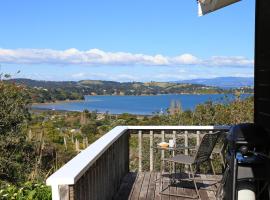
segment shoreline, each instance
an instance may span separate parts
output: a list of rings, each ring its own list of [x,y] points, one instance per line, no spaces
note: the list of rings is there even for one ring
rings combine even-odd
[[[31,111],[34,112],[58,112],[62,113],[69,112],[74,112],[81,113],[84,111],[80,111],[64,110],[59,110],[55,109],[55,110],[47,108],[31,108],[30,113]],[[154,114],[141,114],[125,113],[108,113],[108,115],[113,116],[119,116],[123,114],[127,114],[132,115],[139,117],[150,117],[156,115]],[[97,115],[102,115],[106,114],[106,112],[97,112]]]
[[[53,102],[49,102],[39,103],[34,102],[36,103],[32,103],[32,105],[44,105],[59,104],[68,103],[79,102],[83,102],[86,100],[82,99],[84,100],[57,100]]]

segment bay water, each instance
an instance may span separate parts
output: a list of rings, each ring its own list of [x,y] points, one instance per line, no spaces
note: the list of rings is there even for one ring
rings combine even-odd
[[[61,110],[70,111],[82,111],[86,109],[90,111],[96,110],[98,112],[103,113],[107,112],[111,114],[116,114],[127,113],[141,115],[151,115],[155,113],[165,112],[169,108],[172,101],[180,102],[181,106],[183,110],[193,110],[196,106],[196,105],[204,103],[208,101],[223,103],[233,100],[235,96],[231,94],[227,95],[223,94],[199,94],[201,95],[193,94],[170,94],[166,95],[146,96],[85,96],[85,100],[81,101],[69,102],[63,102],[44,104],[38,104],[31,106],[35,109]],[[249,94],[242,94],[240,98],[245,98],[251,95]]]

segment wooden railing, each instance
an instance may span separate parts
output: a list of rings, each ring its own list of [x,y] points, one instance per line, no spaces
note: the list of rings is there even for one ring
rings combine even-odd
[[[137,134],[138,140],[138,171],[143,171],[143,165],[143,143],[146,136],[149,140],[149,146],[147,154],[149,154],[149,170],[154,171],[154,152],[152,146],[155,144],[157,137],[159,141],[167,141],[170,137],[176,140],[180,139],[184,145],[188,146],[190,138],[194,138],[197,145],[199,144],[201,135],[216,130],[228,130],[229,126],[118,126],[106,134],[76,156],[47,179],[46,183],[52,187],[52,192],[53,200],[65,200],[112,199],[119,187],[122,179],[129,171],[129,138],[130,134]],[[164,158],[164,153],[161,152],[161,158]]]
[[[156,162],[154,162],[156,156],[155,153],[154,146],[157,146],[157,143],[166,141],[167,143],[171,138],[175,141],[177,146],[186,146],[184,147],[193,146],[198,146],[203,135],[207,133],[211,133],[219,130],[224,131],[228,131],[230,127],[228,126],[161,126],[163,127],[157,126],[130,126],[129,128],[130,132],[134,137],[138,137],[138,165],[137,169],[139,172],[144,171],[150,171],[159,170],[159,168],[155,167]],[[160,160],[163,160],[165,156],[165,151],[161,150]],[[147,168],[142,162],[149,158],[149,162]],[[188,155],[188,149],[184,149],[184,154]],[[145,146],[149,147],[145,149]],[[142,143],[147,143],[146,145]]]

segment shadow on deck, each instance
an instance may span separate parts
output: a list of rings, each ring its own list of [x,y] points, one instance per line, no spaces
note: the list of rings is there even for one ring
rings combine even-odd
[[[169,183],[168,178],[164,177],[161,181],[159,172],[144,172],[138,173],[130,172],[123,178],[122,183],[117,194],[114,197],[115,200],[136,200],[140,199],[149,200],[185,200],[190,198],[163,195],[159,194],[163,187],[165,193],[175,194],[192,195],[196,195],[195,191],[190,183],[186,182],[178,183],[175,185],[168,187]],[[205,189],[214,189],[214,186],[205,181],[199,184],[200,190],[201,200],[214,200],[215,198],[214,192],[210,190]],[[219,176],[214,177],[211,175],[202,175],[201,178],[222,178]]]

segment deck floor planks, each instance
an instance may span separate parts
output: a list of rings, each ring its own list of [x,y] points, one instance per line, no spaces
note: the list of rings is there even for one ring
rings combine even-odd
[[[180,183],[178,188],[177,186],[177,194],[180,195],[186,194],[185,193],[185,192],[184,188],[180,187]],[[186,198],[183,197],[179,197],[178,200],[183,200]],[[178,174],[177,178],[181,178],[179,176],[181,175]]]
[[[142,185],[144,179],[145,173],[138,173],[135,184],[134,183],[134,188],[130,197],[130,200],[138,200],[139,198],[140,193]]]
[[[170,189],[170,194],[177,194],[177,187],[175,186],[171,186]],[[178,197],[174,196],[170,196],[170,200],[178,200]]]
[[[163,177],[162,180],[162,188],[161,186],[163,193],[165,193],[166,194],[170,192],[169,181],[168,182],[169,179],[165,177]],[[162,199],[163,200],[170,200],[170,196],[162,194],[161,193]]]
[[[146,172],[144,178],[141,189],[139,197],[139,200],[146,200],[148,189],[150,184],[150,180],[151,174],[150,172]]]
[[[161,194],[160,196],[161,186],[161,178],[160,180],[161,173],[159,172],[158,171],[156,175],[155,186],[156,186],[155,191],[155,200],[161,200]]]
[[[123,179],[121,185],[119,189],[119,191],[116,196],[115,195],[113,199],[118,200],[125,200],[129,198],[130,194],[132,191],[133,183],[135,182],[137,175],[134,173],[130,173],[126,175]]]
[[[216,199],[215,194],[215,192],[210,190],[200,190],[203,192],[200,192],[202,200],[204,198],[202,197],[208,196],[209,200],[214,200]],[[221,176],[217,175],[213,176],[215,175],[201,175],[201,178],[206,179],[221,179]],[[212,186],[208,186],[209,189],[216,189],[216,187],[212,184],[215,182],[211,181],[204,181],[202,182],[208,185],[210,184]]]
[[[151,177],[150,178],[148,190],[147,194],[147,198],[145,199],[149,200],[153,200],[155,199],[156,183],[155,181],[157,176],[157,173],[153,173],[155,172],[151,173]]]
[[[190,196],[195,194],[196,193],[195,190],[188,189],[187,186],[189,183],[186,182],[188,181],[180,181],[182,182],[178,183],[177,192],[178,195],[188,195]],[[185,173],[177,173],[176,177],[179,179],[183,178],[187,178],[188,175]],[[190,200],[190,198],[180,197],[179,196],[178,200],[184,200],[188,199]]]
[[[161,181],[160,176],[162,175],[158,172],[142,172],[140,173],[130,173],[124,178],[117,194],[114,199],[117,200],[123,200],[127,199],[132,200],[138,200],[142,199],[147,200],[186,200],[191,198],[162,195],[158,193],[161,191]],[[176,186],[172,186],[166,189],[165,192],[168,193],[180,194],[189,195],[195,195],[196,193],[194,189],[188,187],[182,188],[180,186],[186,183],[181,184]],[[201,200],[213,200],[213,192],[209,192],[208,191],[200,189]],[[168,178],[164,177],[163,180],[163,188],[167,187],[169,183]]]

